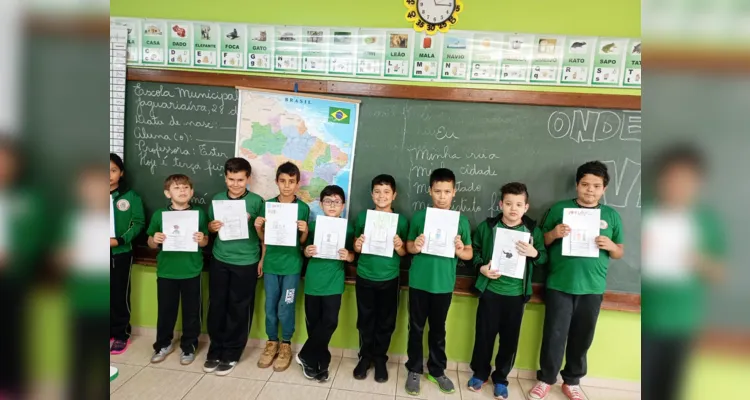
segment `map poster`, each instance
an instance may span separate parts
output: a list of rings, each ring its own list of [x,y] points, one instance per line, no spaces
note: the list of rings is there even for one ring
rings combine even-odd
[[[279,194],[275,181],[275,173],[278,166],[288,160],[300,167],[301,175],[297,196],[310,206],[313,215],[323,215],[319,200],[321,191],[328,185],[339,185],[349,199],[360,102],[352,100],[293,93],[239,89],[239,107],[235,154],[248,160],[252,164],[253,175],[250,190],[268,200]],[[344,218],[348,210],[344,209]]]

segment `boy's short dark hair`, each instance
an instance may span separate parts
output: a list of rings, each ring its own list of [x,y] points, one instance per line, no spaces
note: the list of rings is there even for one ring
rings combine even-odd
[[[183,174],[174,174],[167,177],[164,182],[164,190],[168,190],[174,184],[184,184],[188,185],[192,190],[193,184],[190,178]]]
[[[396,190],[396,183],[394,177],[390,175],[386,174],[381,174],[372,179],[371,190],[372,191],[376,185],[386,185],[390,186],[394,193]]]
[[[599,177],[603,179],[604,187],[607,187],[609,182],[609,176],[607,166],[603,163],[599,161],[590,161],[578,167],[576,174],[576,184],[578,184],[583,177],[588,174],[594,175]]]
[[[430,175],[430,189],[435,183],[440,182],[448,182],[452,183],[455,188],[456,179],[455,175],[450,169],[444,168],[439,168],[432,171]]]
[[[342,199],[342,203],[346,203],[346,197],[343,189],[336,185],[329,185],[322,190],[320,194],[320,201],[322,202],[325,197],[332,196],[338,196]]]
[[[224,174],[230,173],[245,172],[247,177],[251,177],[252,169],[251,165],[246,159],[239,157],[235,157],[227,160],[224,167]]]
[[[661,174],[667,169],[676,165],[681,165],[692,169],[700,175],[704,174],[707,168],[705,159],[702,151],[698,148],[690,144],[684,143],[680,143],[663,150],[660,155],[656,157],[656,167],[657,175]]]
[[[124,163],[120,156],[114,153],[110,153],[110,161],[112,162],[123,172],[125,171],[124,164]]]
[[[277,182],[281,174],[286,174],[292,177],[296,177],[299,182],[301,174],[299,169],[296,164],[288,161],[278,166],[276,173]]]
[[[505,196],[509,194],[516,195],[525,195],[525,202],[528,203],[529,201],[529,196],[527,188],[525,184],[518,182],[513,182],[505,184],[501,188],[501,201],[503,201]]]

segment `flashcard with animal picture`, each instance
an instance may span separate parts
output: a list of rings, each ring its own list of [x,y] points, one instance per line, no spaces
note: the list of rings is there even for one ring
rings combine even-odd
[[[169,33],[168,34],[167,49],[168,53],[167,60],[167,64],[171,66],[190,66],[192,63],[191,55],[192,51],[191,41],[192,37],[192,23],[179,21],[169,21],[167,24]]]
[[[416,42],[413,51],[413,67],[412,78],[417,79],[430,79],[437,78],[439,73],[441,45],[444,35],[430,35],[423,32],[416,34]]]
[[[565,42],[563,48],[563,52],[562,71],[560,81],[561,84],[586,85],[590,80],[591,64],[593,60],[594,51],[597,44],[597,37],[568,37]]]
[[[383,70],[385,50],[386,34],[381,30],[376,30],[360,30],[358,37],[357,56],[357,61],[356,76],[382,76]]]
[[[273,27],[269,26],[250,26],[248,40],[248,53],[247,68],[250,70],[256,70],[267,71],[272,70],[273,66],[272,64],[273,54],[274,35],[275,31]]]
[[[166,21],[152,20],[144,20],[142,24],[142,55],[141,60],[143,64],[154,65],[163,65],[165,61],[166,31]]]
[[[415,35],[412,31],[386,31],[386,37],[387,43],[386,48],[384,76],[389,77],[406,78],[410,76],[411,58]]]
[[[626,49],[627,51],[625,59],[623,86],[632,87],[640,87],[642,79],[641,58],[641,39],[631,39]]]
[[[624,57],[627,50],[628,40],[624,39],[600,38],[597,44],[594,59],[593,71],[591,83],[598,86],[619,86],[624,68]]]
[[[317,27],[303,27],[301,37],[301,57],[302,61],[301,68],[301,72],[320,74],[326,74],[327,69],[328,57],[329,29]]]
[[[220,68],[231,69],[244,69],[244,62],[246,51],[246,36],[247,26],[240,24],[222,24],[220,27],[220,35],[221,45],[219,57],[219,62]]]
[[[471,53],[472,37],[470,33],[453,32],[444,36],[443,45],[442,58],[441,79],[448,80],[466,80],[469,68]]]
[[[300,57],[302,46],[301,28],[297,27],[276,27],[275,31],[275,35],[273,65],[275,71],[286,72],[300,72]]]
[[[469,79],[473,81],[497,81],[499,74],[499,63],[501,59],[502,49],[504,42],[504,35],[496,33],[487,33],[481,32],[474,34],[471,46],[472,55],[471,58]]]
[[[358,30],[352,29],[337,29],[331,28],[331,39],[329,42],[329,68],[328,73],[336,75],[353,75],[355,68]]]
[[[197,67],[212,68],[217,67],[218,59],[220,29],[218,24],[202,22],[195,22],[193,25],[193,51],[194,55],[193,62],[193,66]]]
[[[501,62],[500,79],[501,82],[527,82],[529,78],[530,66],[533,50],[534,35],[511,34],[507,36],[507,40],[504,45]]]
[[[531,64],[530,82],[537,83],[555,83],[559,80],[560,72],[560,66],[564,41],[564,37],[552,36],[543,36],[539,35],[535,37],[533,44],[533,56]]]

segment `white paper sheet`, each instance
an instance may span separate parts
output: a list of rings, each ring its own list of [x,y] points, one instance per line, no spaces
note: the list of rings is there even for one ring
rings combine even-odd
[[[108,273],[110,264],[109,255],[109,251],[103,246],[104,242],[103,233],[107,224],[105,212],[84,212],[76,215],[72,233],[71,249],[71,266],[74,270],[89,273]]]
[[[642,223],[642,235],[643,239],[642,254],[642,274],[644,278],[678,281],[692,277],[692,266],[694,262],[691,255],[697,250],[698,234],[698,229],[695,221],[688,212],[671,212],[655,211],[645,214]]]
[[[426,211],[426,216],[424,229],[425,243],[421,253],[450,258],[455,258],[455,249],[454,240],[458,233],[458,227],[460,215],[458,211],[445,210],[429,207]]]
[[[365,227],[364,231],[365,241],[362,247],[362,253],[392,258],[394,249],[393,240],[397,233],[399,214],[371,210],[367,210]]]
[[[228,241],[245,239],[249,239],[248,219],[247,217],[246,204],[244,200],[214,200],[212,203],[215,219],[220,220],[223,224],[218,233],[219,238],[223,241]]]
[[[564,236],[562,244],[562,256],[588,257],[593,258],[599,257],[599,249],[595,242],[596,237],[599,236],[600,231],[601,209],[572,208],[565,208],[563,214],[563,223],[569,226],[571,230],[568,236]]]
[[[496,228],[493,249],[492,265],[491,269],[498,272],[502,275],[518,279],[523,279],[526,265],[526,256],[519,256],[516,246],[517,241],[530,242],[530,233],[502,228]]]
[[[317,249],[317,253],[313,258],[332,259],[339,260],[338,250],[345,248],[347,228],[347,220],[343,218],[330,217],[318,215],[316,219],[314,243]]]
[[[167,237],[162,246],[162,251],[185,252],[194,252],[198,251],[198,244],[193,238],[194,234],[199,231],[199,212],[195,210],[186,210],[184,211],[166,211],[162,213],[162,222],[163,232]]]
[[[116,236],[115,225],[114,208],[112,195],[110,193],[110,219],[109,230],[110,238],[115,238]]]
[[[267,202],[265,205],[265,213],[266,217],[264,239],[264,244],[269,245],[284,246],[293,247],[297,245],[297,228],[298,203],[285,203]]]
[[[10,229],[9,225],[10,221],[9,220],[10,206],[9,201],[7,201],[4,195],[0,194],[0,256],[6,256],[9,245],[9,233]]]

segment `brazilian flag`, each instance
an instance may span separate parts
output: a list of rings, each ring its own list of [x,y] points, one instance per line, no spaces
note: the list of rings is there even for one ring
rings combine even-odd
[[[334,107],[329,107],[329,117],[328,121],[334,123],[350,124],[350,117],[351,111],[350,109]]]

